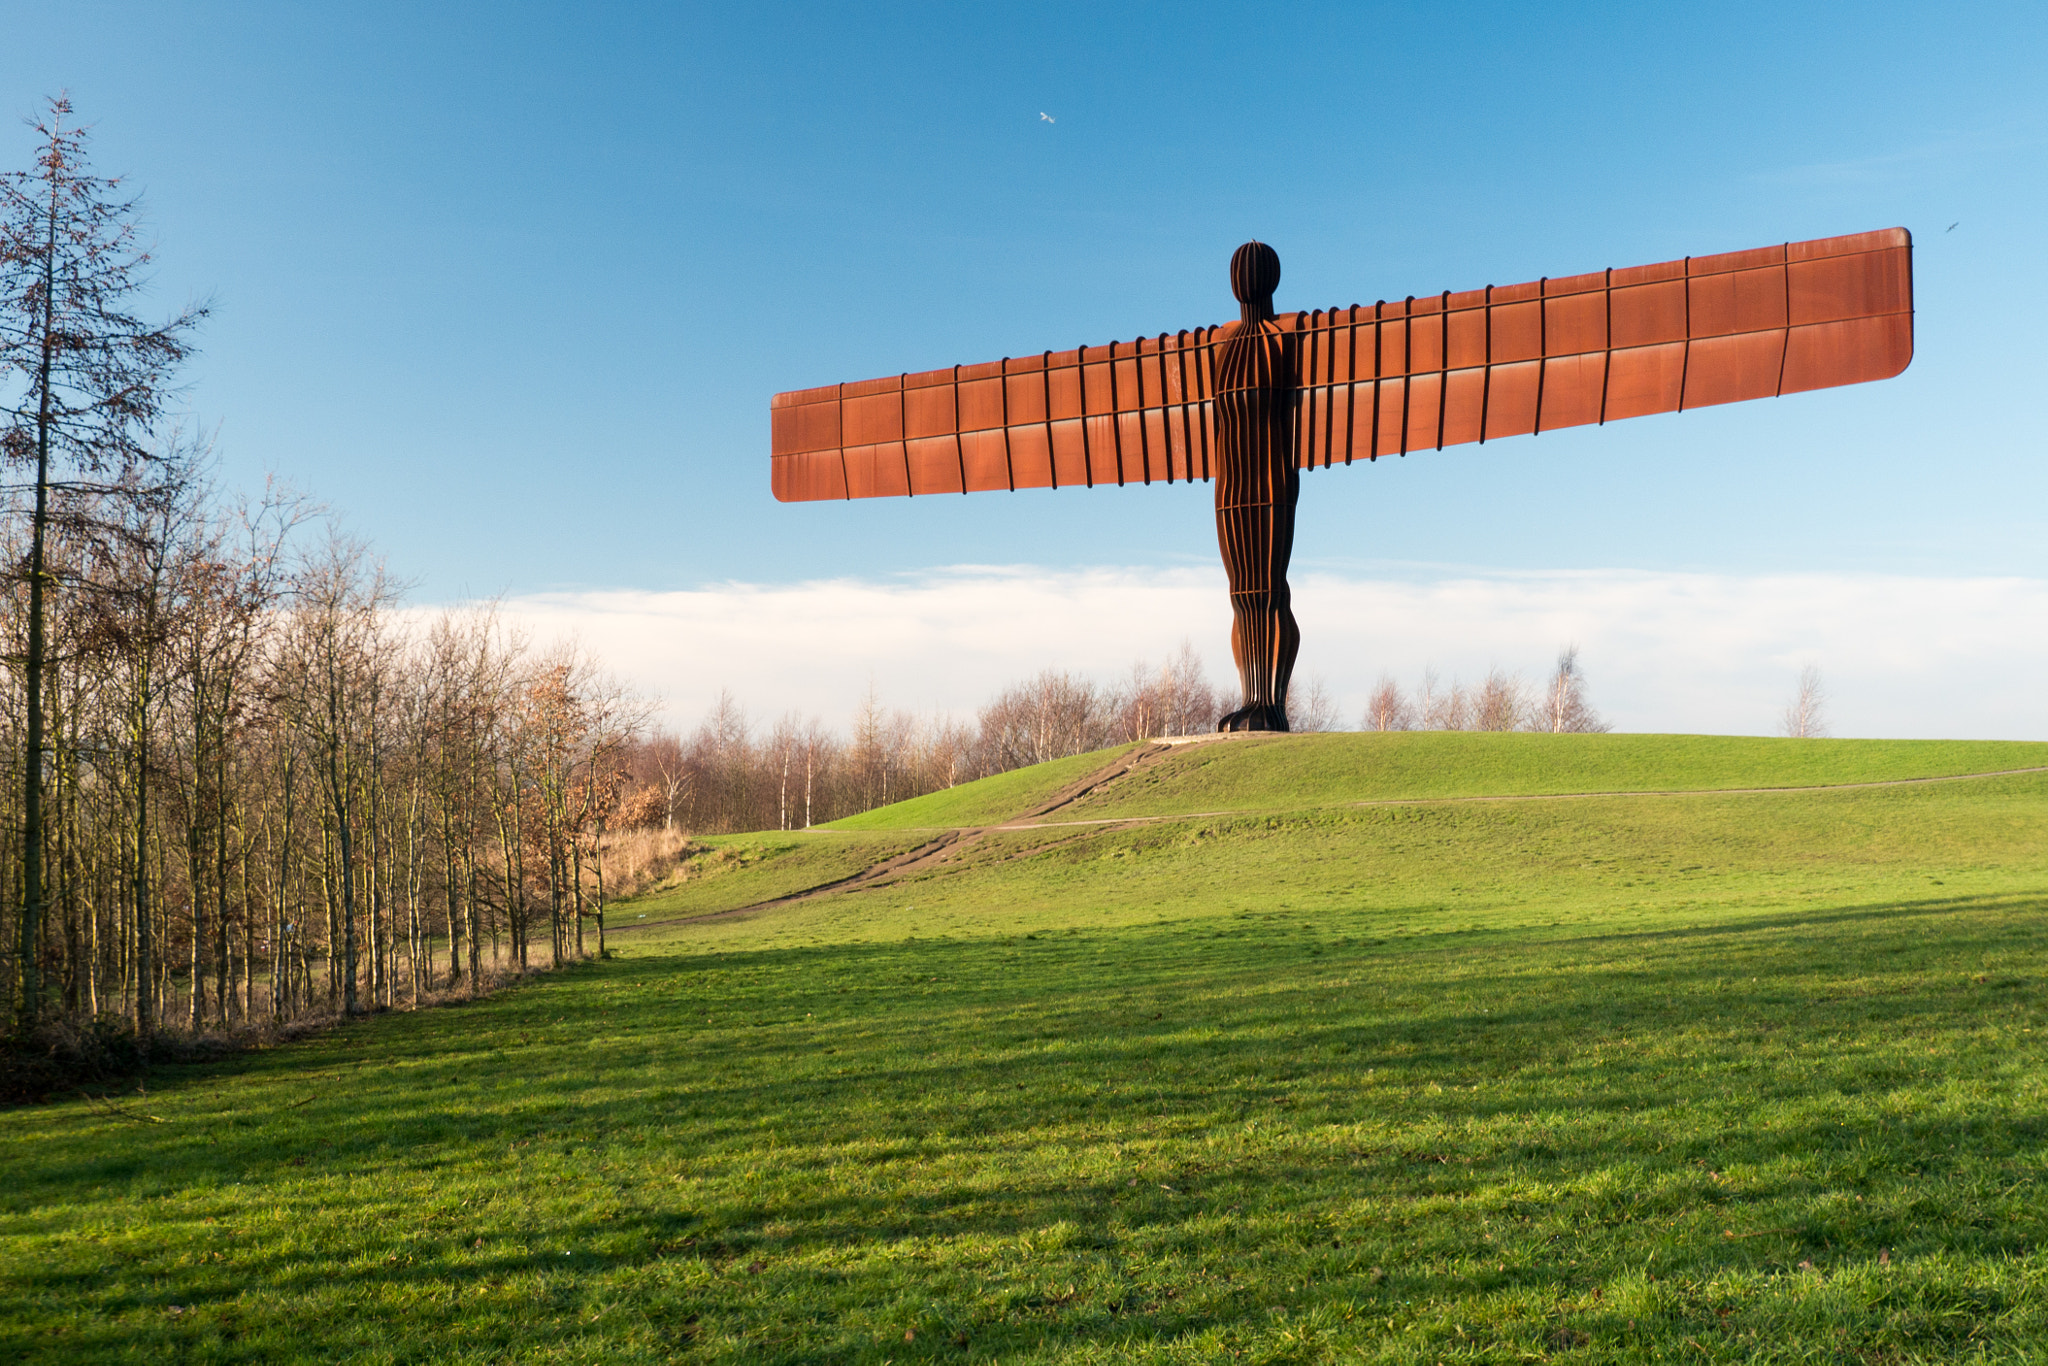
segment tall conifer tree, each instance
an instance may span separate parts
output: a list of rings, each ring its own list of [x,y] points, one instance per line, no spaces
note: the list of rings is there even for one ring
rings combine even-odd
[[[26,718],[23,775],[22,881],[16,992],[18,1026],[31,1026],[41,1014],[40,952],[45,898],[43,800],[47,619],[52,607],[46,545],[59,502],[70,495],[118,492],[123,477],[150,457],[149,439],[164,413],[173,374],[191,352],[191,332],[207,310],[192,305],[162,323],[148,324],[128,310],[152,258],[137,236],[136,199],[122,195],[121,180],[91,174],[86,130],[75,123],[69,98],[59,95],[32,124],[39,144],[32,169],[0,175],[0,434],[0,454],[12,468],[33,472],[26,641],[22,672]]]

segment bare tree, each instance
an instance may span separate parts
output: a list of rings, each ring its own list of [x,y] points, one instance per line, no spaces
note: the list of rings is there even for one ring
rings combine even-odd
[[[127,797],[133,824],[118,837],[125,846],[132,830],[132,849],[122,850],[130,862],[131,960],[128,973],[133,1021],[145,1036],[157,1024],[162,1006],[156,991],[162,950],[157,938],[160,888],[150,875],[151,803],[156,721],[172,690],[171,645],[189,601],[185,572],[186,542],[201,514],[175,449],[169,461],[171,477],[157,481],[147,497],[128,499],[121,510],[125,525],[113,544],[117,557],[109,566],[109,589],[90,600],[118,663],[119,746],[125,758]]]
[[[1390,732],[1410,729],[1413,724],[1413,712],[1397,683],[1391,676],[1382,674],[1369,698],[1362,728],[1369,731]]]
[[[1472,729],[1472,698],[1455,678],[1447,689],[1443,687],[1434,669],[1426,667],[1416,706],[1421,729],[1455,731]]]
[[[1163,734],[1160,677],[1147,662],[1139,661],[1134,663],[1127,680],[1118,694],[1117,730],[1121,739],[1133,742]]]
[[[1162,668],[1160,678],[1161,735],[1179,736],[1204,733],[1213,729],[1222,710],[1214,690],[1206,678],[1200,659],[1189,640],[1184,638],[1177,650]]]
[[[793,712],[785,712],[775,725],[768,742],[769,753],[776,768],[778,829],[785,830],[792,828],[792,779],[801,782],[802,772],[797,762],[803,746],[800,718]]]
[[[887,717],[875,682],[871,678],[854,715],[850,757],[862,789],[862,810],[888,803],[886,739]]]
[[[699,780],[693,787],[694,794],[708,802],[709,823],[719,829],[746,829],[757,823],[748,819],[754,782],[755,749],[751,720],[729,689],[722,689],[714,707],[693,736],[690,749],[699,772]],[[886,722],[878,706],[874,708],[876,738],[873,749],[879,763],[887,758],[887,746],[880,729]]]
[[[1320,675],[1311,675],[1306,688],[1298,691],[1291,689],[1286,705],[1289,729],[1297,733],[1317,733],[1334,731],[1340,728],[1340,716],[1336,703]]]
[[[1555,733],[1599,733],[1610,728],[1586,702],[1584,676],[1579,664],[1579,646],[1570,643],[1560,651],[1554,671],[1545,689],[1540,715],[1535,720],[1535,727]]]
[[[327,802],[328,831],[333,841],[335,934],[329,943],[342,951],[338,963],[330,955],[330,977],[346,1013],[357,1013],[360,936],[360,832],[373,743],[371,720],[391,651],[382,616],[398,595],[382,566],[361,543],[332,533],[326,547],[301,570],[274,677],[275,697],[314,753],[314,775]]]
[[[539,660],[523,691],[520,715],[531,759],[532,793],[538,817],[531,832],[544,867],[550,912],[552,961],[557,966],[570,951],[568,936],[573,928],[580,956],[582,932],[580,909],[580,849],[574,835],[583,815],[576,770],[587,738],[590,721],[589,695],[591,664],[574,644],[558,644]]]
[[[814,717],[806,722],[801,734],[801,751],[804,765],[803,780],[803,828],[812,829],[814,818],[814,806],[820,769],[827,766],[837,749],[836,743],[825,730],[821,721]]]
[[[662,826],[666,832],[674,829],[679,807],[691,791],[692,776],[682,741],[673,733],[658,727],[634,748],[634,766],[639,779],[657,788],[661,795]]]
[[[647,721],[650,707],[607,673],[594,673],[588,685],[587,726],[582,788],[588,796],[583,805],[591,831],[589,847],[596,880],[594,902],[599,958],[606,956],[605,925],[606,890],[604,856],[607,823],[620,804],[627,780],[630,748]]]
[[[1490,670],[1472,699],[1470,724],[1473,729],[1484,731],[1510,731],[1522,728],[1527,710],[1522,681],[1518,675],[1495,667]]]
[[[1083,753],[1110,745],[1114,736],[1114,712],[1105,696],[1090,680],[1050,668],[1024,683],[1008,689],[980,711],[979,723],[990,772]]]
[[[1829,734],[1824,712],[1828,696],[1817,666],[1808,663],[1800,672],[1794,695],[1782,714],[1780,728],[1784,735],[1795,738],[1820,738]]]
[[[1165,736],[1178,736],[1207,732],[1214,724],[1219,711],[1214,693],[1190,642],[1184,640],[1175,653],[1156,672],[1147,662],[1135,662],[1125,684],[1101,695],[1100,704],[1112,714],[1108,730],[1109,740],[1126,742]]]

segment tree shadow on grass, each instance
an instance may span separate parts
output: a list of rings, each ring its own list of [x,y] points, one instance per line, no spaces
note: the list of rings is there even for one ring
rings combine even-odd
[[[1717,926],[1602,933],[1496,947],[1481,936],[1301,961],[1270,938],[1194,959],[1147,930],[1096,933],[1159,961],[1140,981],[1072,947],[1048,947],[992,968],[987,942],[792,949],[617,962],[469,1009],[462,1039],[410,1022],[379,1022],[297,1064],[311,1103],[261,1116],[181,1114],[159,1131],[75,1133],[7,1201],[17,1211],[64,1206],[156,1171],[183,1184],[321,1204],[362,1174],[420,1183],[534,1143],[558,1145],[546,1168],[566,1211],[545,1229],[507,1226],[502,1208],[408,1245],[415,1260],[362,1265],[361,1248],[240,1254],[232,1278],[179,1272],[194,1304],[342,1284],[371,1300],[434,1286],[462,1296],[523,1278],[566,1287],[558,1334],[576,1335],[574,1307],[630,1285],[652,1313],[755,1335],[763,1359],[803,1360],[858,1346],[825,1324],[895,1305],[909,1328],[945,1319],[979,1351],[1021,1352],[1044,1336],[1134,1344],[1271,1328],[1275,1284],[1294,1286],[1283,1314],[1402,1317],[1414,1303],[1570,1302],[1649,1263],[1689,1286],[1916,1254],[1993,1263],[2027,1255],[2045,1231],[2022,1186],[2048,1141],[2042,1116],[2000,1079],[2035,1066],[2032,1055],[1962,1057],[1986,1010],[2038,1001],[2037,898],[1992,896],[1788,912]],[[92,1300],[100,1273],[56,1267],[20,1279],[25,1291]],[[1956,968],[1995,950],[2036,955],[2020,977],[1962,984]],[[527,1095],[460,1090],[462,1073],[487,1066],[533,1076]],[[1726,1334],[1728,1317],[1704,1299],[1668,1311],[1689,1332]],[[295,1073],[282,1053],[245,1078],[280,1091]],[[798,1306],[817,1320],[797,1344],[770,1341]],[[950,1348],[951,1338],[891,1346],[900,1360]],[[1817,957],[1798,927],[1828,927],[1833,954]],[[1966,1073],[1983,1092],[1961,1105],[1943,1089]],[[503,1318],[501,1343],[529,1342],[537,1327]],[[630,1170],[674,1157],[683,1181]],[[903,1270],[922,1248],[937,1282]],[[1719,986],[1736,972],[1760,981],[1732,995]],[[1920,979],[1872,989],[1872,970]]]

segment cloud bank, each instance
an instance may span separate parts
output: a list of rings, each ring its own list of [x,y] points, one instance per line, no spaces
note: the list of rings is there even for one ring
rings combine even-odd
[[[1383,671],[1411,687],[1426,667],[1470,682],[1496,666],[1540,678],[1565,642],[1579,643],[1594,703],[1618,730],[1770,734],[1803,664],[1818,666],[1832,695],[1827,718],[1839,736],[2048,738],[2048,580],[1835,574],[1742,576],[1585,569],[1578,572],[1298,573],[1295,602],[1305,641],[1296,677],[1321,676],[1355,725],[1369,687]],[[677,592],[606,590],[513,597],[503,614],[540,641],[574,635],[634,687],[661,701],[671,725],[689,726],[726,687],[759,719],[791,710],[841,724],[871,680],[890,706],[969,713],[1002,686],[1050,665],[1108,680],[1191,641],[1218,683],[1231,678],[1228,605],[1221,569],[952,566],[903,577],[772,584],[731,583]]]

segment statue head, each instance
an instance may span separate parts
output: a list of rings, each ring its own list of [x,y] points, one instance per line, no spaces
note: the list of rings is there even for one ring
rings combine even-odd
[[[1243,317],[1248,320],[1262,320],[1273,316],[1272,295],[1281,277],[1280,263],[1276,250],[1254,239],[1240,246],[1231,258],[1230,273],[1232,291],[1242,307]]]

